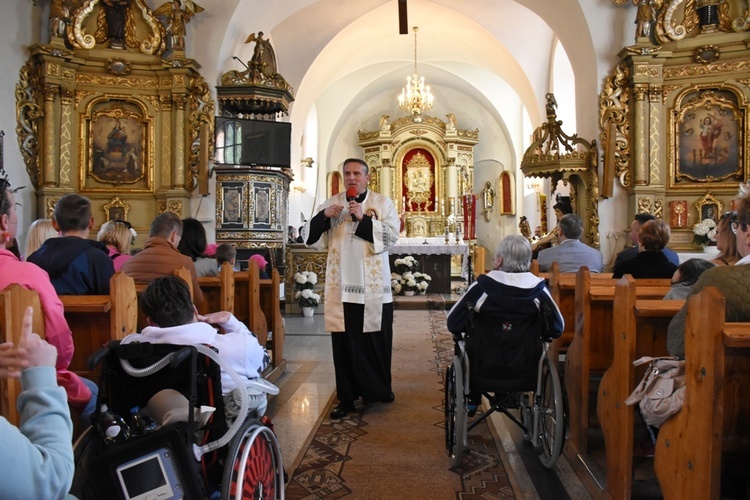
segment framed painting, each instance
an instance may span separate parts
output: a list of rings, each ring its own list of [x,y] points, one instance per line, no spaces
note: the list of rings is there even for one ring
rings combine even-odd
[[[744,180],[744,156],[746,135],[745,130],[745,108],[739,105],[739,97],[729,90],[713,89],[709,90],[694,90],[685,94],[673,112],[671,125],[673,162],[672,174],[670,178],[670,187],[687,187],[694,188],[698,185],[708,187],[737,182]]]
[[[129,204],[126,203],[117,196],[102,206],[105,216],[105,221],[127,221],[128,217],[128,213],[130,208]]]
[[[695,203],[698,219],[697,223],[707,219],[711,219],[718,223],[720,215],[723,209],[723,203],[712,195],[712,193],[708,192],[700,199]]]
[[[152,152],[153,137],[152,123],[138,103],[117,100],[99,102],[91,106],[82,124],[82,140],[86,145],[82,156],[85,175],[82,180],[82,188],[89,190],[103,190],[112,185],[126,187],[132,190],[147,190],[151,188]]]

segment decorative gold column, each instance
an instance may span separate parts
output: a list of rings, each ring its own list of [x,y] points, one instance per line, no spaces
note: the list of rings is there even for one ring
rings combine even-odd
[[[68,185],[72,184],[74,176],[72,175],[73,163],[73,151],[78,151],[73,142],[77,134],[73,126],[73,116],[74,112],[73,103],[75,93],[73,89],[64,88],[60,88],[61,102],[59,133],[60,138],[58,159],[61,184],[66,180]]]
[[[634,87],[635,102],[634,111],[635,128],[633,136],[634,140],[633,148],[634,152],[633,158],[635,165],[635,185],[647,185],[649,180],[648,177],[649,164],[648,131],[648,115],[646,99],[646,94],[648,90],[648,85],[644,84],[636,84]]]
[[[185,165],[186,167],[184,138],[185,130],[185,109],[188,97],[184,94],[173,94],[173,100],[175,109],[174,132],[172,136],[172,170],[173,174],[172,181],[172,189],[184,189],[186,186]]]
[[[58,169],[57,141],[56,124],[54,120],[49,120],[44,123],[43,136],[43,149],[44,167],[43,182],[45,186],[54,186],[56,182]],[[55,100],[60,90],[59,85],[46,85],[43,90],[44,100],[44,115],[48,117],[55,117]]]

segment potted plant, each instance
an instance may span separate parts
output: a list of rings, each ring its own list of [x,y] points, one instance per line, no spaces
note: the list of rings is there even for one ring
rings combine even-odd
[[[693,242],[695,245],[700,246],[705,250],[707,246],[716,246],[716,236],[717,224],[713,219],[707,218],[693,226],[693,231],[694,235]]]
[[[426,294],[426,291],[431,281],[431,276],[425,273],[415,272],[414,276],[417,283],[417,292],[420,294]]]
[[[408,296],[412,296],[416,293],[417,289],[417,281],[412,272],[407,272],[402,274],[401,285],[404,295]]]
[[[294,274],[296,295],[295,296],[305,316],[313,316],[316,307],[320,304],[320,295],[313,292],[313,288],[317,282],[317,275],[311,271],[301,271]]]

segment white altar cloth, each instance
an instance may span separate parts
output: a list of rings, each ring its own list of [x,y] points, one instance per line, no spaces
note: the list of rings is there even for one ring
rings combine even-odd
[[[446,246],[444,237],[410,238],[399,238],[397,244],[392,247],[389,252],[392,255],[462,255],[461,277],[465,279],[468,278],[468,262],[469,248],[467,244],[463,243],[455,244],[455,238],[452,234],[449,242]],[[427,244],[423,243],[427,240]]]

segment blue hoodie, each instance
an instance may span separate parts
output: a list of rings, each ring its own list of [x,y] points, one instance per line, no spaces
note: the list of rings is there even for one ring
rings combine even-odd
[[[473,309],[485,316],[495,317],[499,320],[510,321],[538,314],[541,303],[546,303],[550,311],[553,311],[549,334],[553,338],[559,338],[564,328],[564,319],[546,286],[545,281],[529,272],[517,273],[509,273],[502,271],[492,271],[485,275],[480,275],[457,303],[453,307],[449,313],[447,321],[448,330],[453,333],[459,335],[467,331],[469,324],[469,313],[468,304],[474,304]]]
[[[47,272],[58,295],[109,295],[109,285],[110,279],[114,273],[114,267],[106,246],[99,242],[75,236],[65,236],[47,239],[39,249],[27,257],[27,261],[35,264]]]

